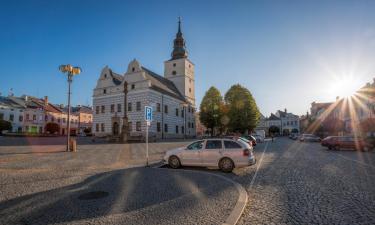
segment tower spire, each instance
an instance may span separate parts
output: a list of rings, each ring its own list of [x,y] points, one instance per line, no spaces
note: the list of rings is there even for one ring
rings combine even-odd
[[[172,60],[175,59],[183,58],[187,58],[187,52],[185,48],[185,41],[183,37],[183,35],[181,31],[181,19],[182,18],[178,17],[178,31],[175,38],[174,43],[173,50],[171,56],[172,56]]]
[[[181,31],[181,17],[178,17],[178,34],[182,34]]]

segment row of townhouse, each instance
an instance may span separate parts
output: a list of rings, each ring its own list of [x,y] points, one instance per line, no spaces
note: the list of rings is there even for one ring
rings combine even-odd
[[[51,133],[47,128],[47,124],[55,124],[55,134],[65,135],[67,132],[67,108],[62,105],[56,105],[49,102],[47,96],[42,99],[30,96],[24,95],[20,97],[10,96],[7,97],[0,96],[0,120],[4,120],[10,122],[13,128],[7,132],[20,133],[35,133],[40,134]],[[70,119],[71,121],[71,133],[75,134],[83,132],[87,128],[92,126],[92,113],[91,108],[78,106],[80,107],[73,107]]]
[[[323,103],[313,102],[310,109],[310,115],[306,115],[306,120],[315,121],[315,126],[310,124],[313,129],[317,129],[320,127],[328,127],[332,128],[332,123],[334,123],[337,130],[333,133],[342,134],[357,134],[364,131],[368,135],[375,133],[375,77],[372,83],[368,83],[357,91],[352,97],[342,98],[337,97],[336,101]],[[337,124],[342,124],[342,126],[338,126]]]
[[[270,117],[265,117],[261,115],[260,121],[255,129],[257,131],[263,130],[267,135],[270,135],[270,128],[277,127],[278,133],[280,135],[288,135],[291,133],[299,133],[300,131],[300,127],[299,116],[292,113],[287,112],[287,108],[283,111],[279,110],[275,113],[271,113]]]

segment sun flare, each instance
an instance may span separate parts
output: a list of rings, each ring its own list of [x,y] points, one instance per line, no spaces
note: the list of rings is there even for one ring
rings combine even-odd
[[[341,78],[336,78],[332,83],[330,90],[331,97],[335,97],[337,96],[341,98],[345,98],[348,97],[353,96],[358,89],[361,83],[360,83],[359,79],[356,79],[352,77],[339,77]]]

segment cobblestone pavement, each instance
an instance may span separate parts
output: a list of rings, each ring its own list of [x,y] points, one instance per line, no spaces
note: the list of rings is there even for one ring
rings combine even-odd
[[[234,174],[228,175],[247,189],[249,197],[247,206],[238,224],[375,224],[375,152],[335,151],[328,151],[317,143],[303,143],[284,138],[280,138],[273,142],[256,146],[256,154],[258,162],[256,166],[236,170]],[[259,165],[258,173],[255,171]]]
[[[112,144],[78,145],[78,153],[69,153],[64,151],[65,147],[61,145],[0,146],[0,224],[221,224],[228,217],[238,198],[238,192],[232,183],[208,174],[204,174],[190,171],[153,169],[149,168],[136,168],[124,169],[133,165],[145,165],[145,144]],[[150,161],[159,161],[166,150],[187,144],[183,142],[166,142],[162,143],[150,143]],[[91,191],[104,191],[109,193],[108,197],[94,200],[79,200],[78,196]]]
[[[78,151],[74,153],[65,152],[65,145],[40,145],[18,146],[0,146],[0,179],[4,171],[6,174],[13,173],[21,175],[23,170],[27,170],[28,173],[35,172],[43,172],[53,170],[67,170],[95,172],[115,169],[119,169],[134,165],[146,164],[146,160],[145,143],[136,143],[132,144],[106,144],[84,145],[78,145]],[[167,150],[185,145],[188,142],[165,142],[161,143],[149,143],[149,161],[159,161]]]
[[[1,185],[0,218],[0,224],[219,224],[223,223],[230,213],[238,199],[238,192],[232,183],[208,174],[191,171],[168,170],[149,168],[134,168],[123,170],[117,170],[88,176],[74,177],[66,177],[55,179],[49,179],[45,181],[33,181],[41,179],[33,173],[30,178],[33,182],[24,182],[20,180]],[[88,200],[79,198],[84,194],[93,191],[101,191],[108,192],[108,197]]]

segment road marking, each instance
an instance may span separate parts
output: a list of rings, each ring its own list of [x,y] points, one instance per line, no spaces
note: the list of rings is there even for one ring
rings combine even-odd
[[[254,183],[257,176],[258,171],[260,167],[265,153],[267,149],[268,145],[269,142],[267,142],[264,148],[263,152],[259,161],[257,164],[257,168],[253,177],[249,186],[249,189],[251,189]]]
[[[340,154],[337,154],[338,156],[346,160],[352,161],[362,165],[365,166],[372,167],[370,168],[375,168],[375,166],[370,165],[366,163],[362,162],[358,160],[352,159],[344,156]]]

